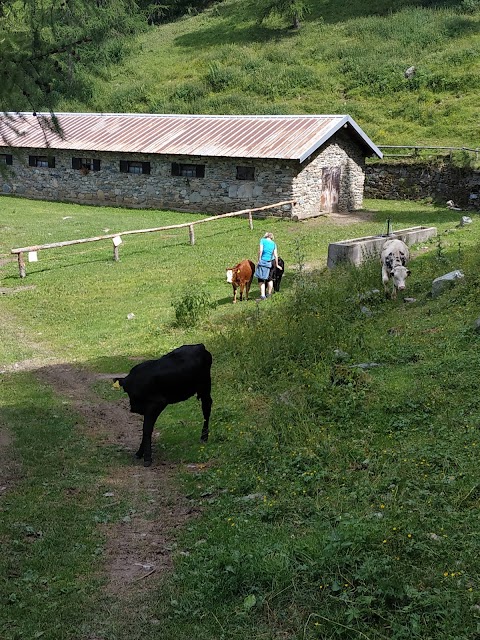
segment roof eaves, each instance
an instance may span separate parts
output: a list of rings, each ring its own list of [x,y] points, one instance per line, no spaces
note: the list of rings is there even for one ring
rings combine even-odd
[[[328,140],[330,139],[333,134],[337,132],[340,127],[348,120],[348,116],[331,116],[334,118],[334,122],[331,125],[321,137],[315,141],[315,143],[301,154],[299,158],[300,164]]]
[[[372,151],[371,155],[375,154],[380,158],[384,157],[382,153],[378,148],[362,130],[349,115],[344,115],[340,117],[339,115],[322,137],[317,140],[314,145],[313,145],[302,154],[299,158],[300,164],[335,134],[341,128],[346,125],[350,125],[368,148]]]
[[[383,154],[380,150],[363,131],[351,117],[347,115],[348,124],[352,126],[352,127],[363,140],[368,147],[372,150],[373,154],[377,155],[380,159],[383,158]]]

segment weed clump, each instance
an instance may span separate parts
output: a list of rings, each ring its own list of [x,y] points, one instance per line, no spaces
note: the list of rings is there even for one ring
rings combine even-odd
[[[183,328],[195,327],[199,322],[207,317],[214,305],[209,294],[202,290],[197,291],[186,291],[171,303],[175,311],[175,326]]]

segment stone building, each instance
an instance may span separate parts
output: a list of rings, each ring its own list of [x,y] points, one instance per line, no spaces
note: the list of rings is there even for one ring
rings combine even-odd
[[[28,198],[115,206],[168,209],[215,214],[260,207],[281,202],[287,203],[268,212],[301,220],[323,212],[356,210],[362,208],[366,157],[383,155],[349,115],[258,116],[219,116],[134,114],[58,113],[53,120],[48,114],[23,114],[0,115],[0,161],[8,167],[0,175],[1,192]]]

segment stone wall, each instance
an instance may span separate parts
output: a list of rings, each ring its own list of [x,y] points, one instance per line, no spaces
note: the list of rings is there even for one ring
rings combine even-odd
[[[72,151],[51,151],[55,158],[55,168],[28,167],[28,155],[45,155],[45,150],[29,149],[16,154],[13,159],[12,174],[7,178],[2,175],[3,185],[2,192],[30,198],[102,205],[149,208],[168,208],[184,211],[208,213],[223,213],[239,209],[258,207],[268,204],[292,199],[292,181],[297,172],[296,163],[276,160],[227,159],[168,156],[149,156],[142,154],[131,156],[108,153],[89,154]],[[205,166],[205,178],[172,176],[172,162]],[[87,157],[93,156],[101,161],[100,170],[85,172],[72,168],[72,158],[80,155]],[[150,174],[120,173],[120,160],[150,162]],[[236,166],[255,166],[255,181],[236,179]],[[275,214],[290,215],[290,205]]]
[[[322,182],[322,170],[327,167],[341,167],[340,187],[338,207],[339,211],[346,211],[362,209],[363,203],[363,197],[365,172],[365,159],[359,146],[352,142],[342,131],[331,138],[328,143],[315,152],[310,159],[305,161],[305,168],[299,173],[294,181],[294,197],[301,207],[302,214],[297,217],[301,218],[319,214],[320,210],[320,202]]]
[[[448,163],[397,163],[378,162],[366,166],[365,197],[384,199],[408,199],[412,200],[429,199],[443,203],[452,200],[461,207],[480,208],[480,172],[466,168],[457,168]]]
[[[49,154],[55,157],[55,168],[29,166],[29,155],[45,156],[46,149],[29,149],[12,151],[13,163],[9,177],[0,174],[0,184],[2,193],[37,199],[114,206],[168,209],[215,214],[244,209],[260,207],[282,201],[297,200],[296,206],[286,205],[266,212],[275,215],[303,218],[319,213],[322,167],[342,166],[339,207],[344,210],[361,208],[363,199],[364,160],[359,148],[342,133],[335,136],[312,156],[301,164],[297,161],[289,160],[222,158],[135,155],[51,150]],[[172,162],[205,166],[205,178],[197,178],[172,175]],[[120,172],[120,160],[150,162],[150,174],[133,174]],[[72,169],[72,157],[80,156],[100,158],[100,171]],[[236,180],[236,166],[255,167],[255,180]]]

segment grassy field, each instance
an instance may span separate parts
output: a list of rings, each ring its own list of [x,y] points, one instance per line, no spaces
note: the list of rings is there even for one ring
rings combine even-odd
[[[251,113],[260,114],[349,113],[377,145],[439,145],[476,147],[478,134],[477,104],[480,42],[479,35],[480,4],[475,0],[431,2],[427,0],[400,2],[396,0],[351,0],[342,7],[332,0],[317,0],[307,3],[312,8],[299,31],[288,29],[288,22],[277,19],[258,24],[258,5],[245,0],[224,0],[199,15],[193,15],[173,23],[152,27],[132,41],[120,41],[112,64],[101,67],[88,95],[59,103],[57,110],[123,112],[236,114]],[[417,70],[411,78],[405,78],[405,70],[412,66]]]
[[[127,237],[120,248],[120,263],[113,262],[111,241],[41,252],[37,263],[27,263],[27,278],[20,280],[10,248],[174,223],[197,218],[176,212],[121,210],[3,198],[1,202],[0,449],[0,544],[0,636],[8,640],[44,638],[51,640],[217,639],[307,640],[332,638],[473,640],[480,625],[480,576],[478,535],[478,461],[480,406],[477,392],[479,335],[472,326],[478,315],[480,220],[475,213],[471,226],[457,227],[461,213],[423,203],[366,201],[366,211],[349,223],[326,217],[299,223],[277,220],[255,220],[253,233],[245,220],[225,220],[199,226],[193,248],[185,231]],[[211,438],[207,446],[198,443],[201,421],[196,399],[167,409],[158,421],[154,468],[145,471],[134,464],[131,449],[111,442],[86,429],[70,395],[48,385],[43,370],[55,362],[99,374],[127,371],[136,359],[156,356],[181,344],[203,341],[214,356]],[[199,515],[178,529],[172,546],[173,572],[122,599],[105,590],[108,540],[105,528],[142,519],[129,489],[117,486],[111,503],[112,477],[162,480],[162,463],[176,469],[176,485]],[[362,268],[325,269],[328,242],[386,231],[387,217],[396,229],[417,225],[436,225],[440,237],[415,248],[406,292],[416,302],[391,301],[373,290],[381,288],[379,264],[368,263]],[[266,303],[231,304],[231,290],[224,280],[224,269],[245,256],[255,259],[258,239],[271,229],[287,266],[281,293]],[[201,320],[185,328],[174,321],[177,302],[204,293]],[[429,296],[433,278],[459,268],[466,278],[439,298]],[[98,403],[121,403],[120,393],[99,377],[94,389]],[[141,495],[142,504],[155,505],[155,499]]]

